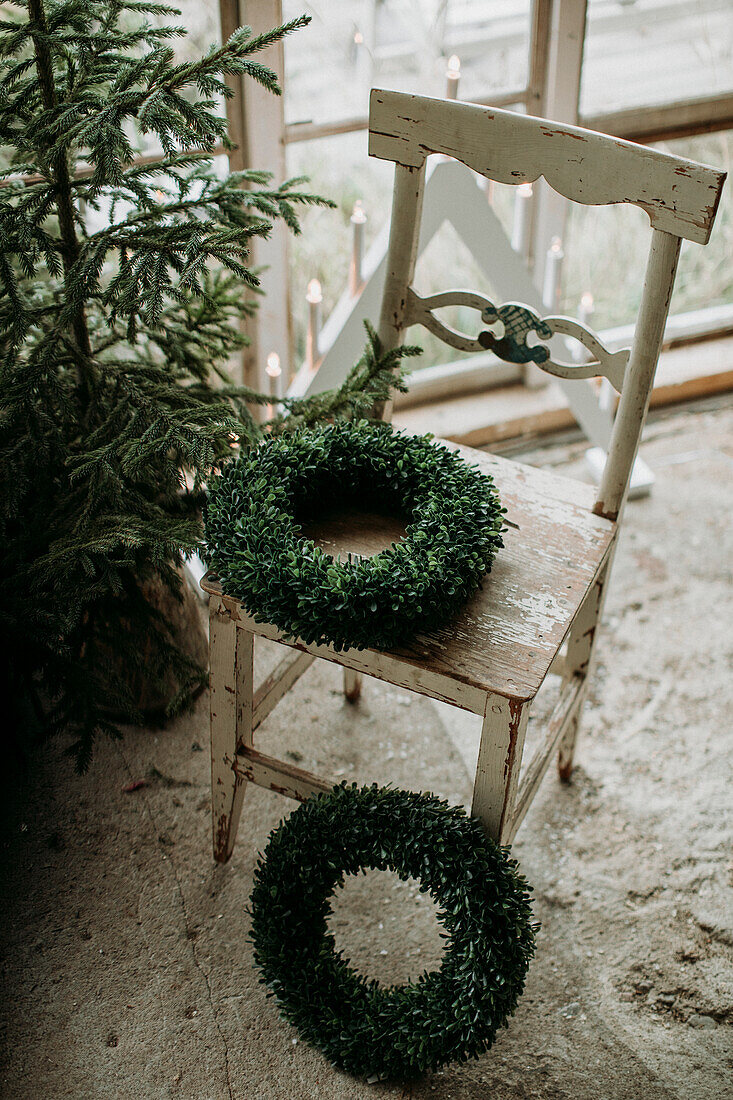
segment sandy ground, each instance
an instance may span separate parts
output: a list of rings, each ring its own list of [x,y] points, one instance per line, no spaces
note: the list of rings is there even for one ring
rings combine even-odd
[[[290,804],[258,788],[248,790],[237,849],[229,866],[214,868],[210,854],[206,699],[167,731],[129,731],[121,743],[100,743],[91,772],[81,779],[56,745],[35,759],[32,773],[4,794],[3,895],[2,1095],[8,1100],[172,1097],[187,1100],[467,1098],[624,1098],[706,1100],[733,1097],[733,875],[731,775],[730,589],[733,410],[718,406],[657,420],[648,430],[642,453],[658,478],[652,496],[632,504],[618,557],[574,782],[565,788],[549,773],[517,839],[515,853],[535,890],[535,912],[542,925],[525,995],[508,1029],[480,1061],[450,1068],[405,1087],[391,1083],[367,1084],[336,1071],[281,1021],[252,968],[246,909],[255,854]],[[264,751],[288,752],[307,768],[437,791],[451,800],[468,801],[478,733],[476,720],[371,680],[355,709],[343,703],[337,669],[318,662],[261,728]],[[440,942],[431,902],[390,875],[373,873],[344,889],[334,917],[341,940],[360,968],[398,982],[436,963]],[[576,452],[566,447],[536,453],[531,459],[578,469]]]

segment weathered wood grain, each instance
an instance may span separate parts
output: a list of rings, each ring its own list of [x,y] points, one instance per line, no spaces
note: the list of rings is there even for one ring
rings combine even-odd
[[[466,448],[457,448],[468,461],[493,476],[509,519],[518,526],[505,533],[505,548],[499,552],[490,575],[463,611],[437,631],[417,637],[409,646],[387,652],[350,650],[338,655],[330,647],[297,645],[311,653],[482,714],[487,690],[522,702],[534,697],[613,541],[615,524],[592,514],[593,488],[544,471]],[[332,530],[329,552],[371,553],[384,547],[384,527],[372,531],[367,516],[364,523]],[[280,641],[278,629],[257,622],[237,603],[237,621],[248,630]],[[208,592],[219,592],[218,586],[205,578],[203,585]]]
[[[645,209],[654,228],[703,244],[709,239],[726,175],[719,170],[643,146],[581,128],[491,108],[378,89],[371,90],[369,154],[417,171],[430,153],[440,153],[455,158],[486,177],[505,184],[533,182],[542,176],[555,191],[571,200],[588,205],[628,202]]]
[[[211,741],[212,823],[214,859],[218,862],[226,862],[232,852],[243,801],[246,784],[243,778],[233,771],[230,762],[236,750],[238,739],[237,679],[247,673],[247,652],[251,647],[252,636],[236,630],[229,611],[222,600],[215,598],[210,602],[210,719]],[[242,671],[237,660],[238,648]]]
[[[519,788],[510,822],[505,832],[505,844],[511,842],[526,814],[554,755],[562,741],[569,726],[574,723],[582,703],[587,681],[584,677],[575,676],[565,687],[548,721],[544,740],[540,743],[528,765]]]
[[[315,658],[308,653],[291,652],[286,655],[260,685],[254,694],[253,707],[253,713],[250,721],[252,729],[257,729],[282,698],[312,663]]]
[[[332,789],[337,781],[320,777],[287,763],[261,753],[253,749],[244,749],[229,761],[230,770],[243,782],[251,782],[285,796],[300,801],[304,801],[314,794]]]
[[[506,843],[512,822],[512,811],[517,785],[530,706],[490,693],[487,698],[475,774],[471,813],[481,820],[488,834],[499,844]]]

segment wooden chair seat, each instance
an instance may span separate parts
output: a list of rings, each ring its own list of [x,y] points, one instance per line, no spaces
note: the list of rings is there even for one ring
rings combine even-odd
[[[386,652],[352,650],[337,655],[330,647],[291,643],[295,647],[364,672],[382,669],[386,679],[476,713],[483,713],[487,691],[522,703],[536,696],[581,604],[603,564],[613,541],[615,524],[592,513],[593,487],[470,448],[446,444],[460,451],[465,459],[493,477],[512,525],[504,536],[505,543],[482,587],[461,612],[439,630],[416,637],[408,646]],[[334,557],[348,552],[372,555],[400,533],[380,516],[335,517],[308,532]],[[277,627],[255,622],[236,599],[231,601],[241,622],[255,635],[283,642]],[[221,587],[209,577],[203,587],[212,595],[221,595]]]

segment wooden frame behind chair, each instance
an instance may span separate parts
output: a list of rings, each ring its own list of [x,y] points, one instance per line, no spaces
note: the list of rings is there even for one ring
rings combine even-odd
[[[627,360],[604,366],[603,349],[594,333],[578,336],[601,357],[577,370],[580,377],[605,373],[621,392],[605,474],[596,499],[589,487],[464,447],[465,457],[493,475],[516,526],[483,589],[445,629],[396,651],[344,651],[283,639],[276,627],[256,622],[210,573],[201,584],[210,595],[212,798],[214,857],[222,863],[231,855],[247,781],[300,800],[333,784],[254,748],[254,731],[316,656],[343,665],[346,698],[357,699],[363,672],[482,715],[483,722],[471,810],[499,843],[511,842],[556,751],[561,777],[570,776],[579,721],[621,515],[651,393],[682,240],[707,243],[726,175],[712,168],[586,130],[470,104],[375,90],[371,96],[369,154],[396,162],[387,272],[378,333],[386,349],[398,345],[410,324],[425,324],[452,345],[469,350],[480,343],[434,320],[431,310],[453,301],[472,304],[484,318],[503,315],[487,300],[460,290],[423,300],[412,288],[427,156],[433,152],[455,158],[495,182],[517,184],[543,178],[569,200],[586,204],[633,203],[647,212],[653,229],[634,342]],[[562,677],[562,690],[543,739],[519,782],[525,731],[532,701],[548,673]],[[280,641],[290,650],[273,674],[255,691],[253,675],[254,636]],[[358,531],[359,544],[334,542],[332,549],[376,550],[368,531]],[[580,326],[566,318],[546,318],[555,333],[577,333]],[[553,373],[571,377],[573,368],[548,357],[537,365]],[[513,312],[531,328],[542,320],[519,304]],[[523,331],[507,353],[527,354]],[[496,338],[488,329],[478,336],[485,344]]]

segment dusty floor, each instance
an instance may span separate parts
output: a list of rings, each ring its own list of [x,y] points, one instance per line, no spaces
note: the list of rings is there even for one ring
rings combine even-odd
[[[574,782],[565,788],[549,773],[516,842],[515,851],[536,893],[535,913],[542,926],[525,996],[509,1028],[482,1060],[427,1077],[410,1087],[359,1082],[335,1071],[279,1020],[252,967],[246,912],[254,855],[289,804],[259,788],[248,790],[238,846],[230,865],[215,869],[210,859],[206,699],[189,715],[164,732],[131,731],[121,743],[100,743],[90,775],[80,779],[57,746],[40,756],[32,777],[5,798],[10,822],[5,834],[2,1096],[9,1100],[173,1097],[188,1100],[400,1098],[567,1098],[721,1099],[733,1096],[733,850],[731,843],[731,513],[733,410],[710,407],[657,420],[648,430],[642,453],[658,479],[651,497],[631,504],[600,643],[600,655]],[[476,752],[477,722],[371,680],[358,707],[343,703],[337,670],[318,662],[262,728],[261,744],[295,755],[307,767],[435,790],[453,801],[469,799],[471,754]],[[340,935],[359,967],[400,981],[435,962],[440,944],[430,901],[390,876],[372,874],[345,889],[335,916]],[[567,450],[555,448],[531,459],[566,464]]]

